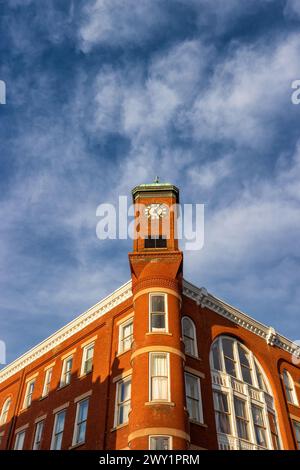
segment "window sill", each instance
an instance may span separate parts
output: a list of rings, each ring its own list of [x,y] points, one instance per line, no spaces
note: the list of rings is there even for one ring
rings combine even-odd
[[[59,387],[57,387],[57,391],[64,389],[70,385],[70,383],[67,384],[59,385]]]
[[[78,377],[79,380],[81,380],[92,374],[93,370],[90,371],[86,373],[80,374]],[[65,386],[67,386],[66,384]]]
[[[42,396],[38,399],[41,401],[44,400],[49,397],[49,394]]]
[[[189,419],[189,422],[192,424],[194,424],[204,428],[208,428],[208,425],[204,423],[202,423],[192,419]]]
[[[164,405],[168,406],[175,407],[175,403],[173,402],[161,400],[156,400],[158,401],[150,401],[145,403],[145,406],[154,406],[158,405],[159,406]]]
[[[119,357],[127,353],[132,351],[132,348],[130,348],[124,351],[118,352],[116,356],[117,357]]]
[[[153,332],[148,332],[147,331],[146,336],[157,335],[162,335],[173,336],[173,334],[169,332],[165,331],[151,331]]]
[[[112,432],[118,431],[118,430],[123,428],[127,426],[128,426],[128,422],[126,422],[126,423],[118,425],[112,428],[111,431]]]
[[[75,445],[70,446],[68,450],[72,450],[80,447],[84,445],[85,443],[85,441],[77,444],[73,444]]]
[[[191,354],[187,353],[185,353],[185,356],[191,358],[195,360],[202,361],[202,358],[198,356],[195,356]]]
[[[287,404],[290,406],[292,406],[296,408],[300,409],[300,405],[298,404],[293,403],[289,401],[287,401]]]

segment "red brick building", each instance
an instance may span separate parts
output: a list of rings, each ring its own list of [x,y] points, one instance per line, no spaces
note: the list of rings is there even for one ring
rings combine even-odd
[[[133,198],[136,205],[136,230],[139,235],[129,256],[131,280],[48,338],[0,371],[0,449],[243,449],[297,449],[300,445],[300,368],[292,359],[296,347],[293,343],[273,330],[210,294],[204,289],[195,286],[183,279],[183,256],[175,236],[176,223],[171,207],[179,198],[178,188],[168,184],[153,183],[136,187],[133,191]],[[164,237],[162,219],[167,216],[171,219],[171,233],[169,239]],[[150,220],[158,221],[158,236],[149,235]],[[146,210],[141,214],[138,207],[139,203],[145,204]]]

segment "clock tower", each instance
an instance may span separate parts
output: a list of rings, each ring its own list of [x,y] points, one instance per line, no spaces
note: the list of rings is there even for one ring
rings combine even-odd
[[[144,449],[151,448],[153,440],[158,439],[162,446],[168,439],[168,448],[187,449],[189,445],[189,426],[185,400],[184,379],[184,365],[185,357],[181,331],[182,272],[183,256],[179,248],[176,234],[177,206],[179,202],[179,191],[173,184],[156,182],[140,185],[134,188],[132,193],[135,210],[135,228],[133,252],[129,253],[129,260],[131,272],[134,308],[134,341],[131,358],[132,370],[131,410],[129,418],[129,431],[128,444],[131,449]]]

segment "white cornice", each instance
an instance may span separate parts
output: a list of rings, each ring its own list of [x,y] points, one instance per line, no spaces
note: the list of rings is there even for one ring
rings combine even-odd
[[[132,285],[130,280],[118,289],[56,332],[8,365],[0,371],[0,383],[4,381],[72,336],[132,296]],[[266,340],[268,344],[278,347],[291,354],[297,355],[298,351],[296,344],[278,333],[271,327],[269,327],[255,320],[246,314],[208,293],[206,289],[197,287],[183,279],[183,294],[190,298],[203,307],[206,307]]]
[[[243,312],[219,299],[211,294],[204,288],[198,288],[192,284],[185,280],[183,282],[183,294],[192,299],[199,305],[202,307],[206,307],[248,330],[264,339],[269,345],[277,347],[285,351],[298,357],[299,355],[299,346],[298,346],[290,340],[276,332],[273,327],[269,327],[257,321]]]
[[[78,332],[132,296],[131,281],[129,281],[111,294],[93,306],[39,344],[31,349],[1,370],[0,371],[0,383],[4,381],[22,369]]]

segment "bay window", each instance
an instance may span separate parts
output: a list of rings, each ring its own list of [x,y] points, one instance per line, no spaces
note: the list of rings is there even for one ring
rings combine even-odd
[[[165,401],[169,401],[169,353],[150,353],[150,401],[160,400]]]

